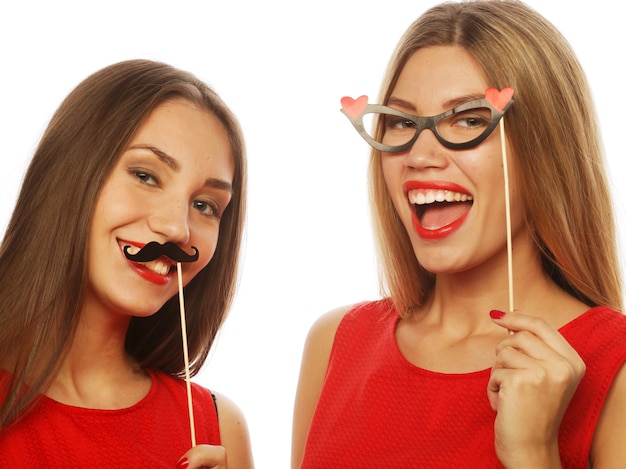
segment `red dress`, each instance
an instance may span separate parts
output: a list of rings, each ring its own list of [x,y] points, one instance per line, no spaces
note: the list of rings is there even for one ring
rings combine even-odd
[[[487,396],[487,385],[490,375],[490,369],[464,374],[445,374],[424,370],[409,363],[400,353],[395,338],[395,329],[399,318],[391,303],[386,300],[358,304],[343,319],[337,331],[323,388],[309,429],[301,469],[322,468],[360,468],[370,467],[399,469],[408,468],[502,468],[496,456],[494,445],[494,428],[495,412],[491,409]],[[587,370],[567,411],[560,429],[559,442],[563,468],[587,468],[593,433],[607,393],[616,374],[626,359],[626,316],[605,307],[596,307],[588,311],[559,330],[586,362]]]
[[[36,407],[23,418],[0,435],[0,468],[112,468],[116,467],[137,468],[174,468],[179,458],[191,448],[191,441],[185,381],[158,372],[150,372],[152,386],[147,396],[135,405],[128,408],[117,410],[95,410],[65,405],[44,396],[38,402]],[[192,392],[197,443],[220,445],[220,440],[217,413],[211,392],[193,383]],[[9,375],[0,369],[0,382]]]

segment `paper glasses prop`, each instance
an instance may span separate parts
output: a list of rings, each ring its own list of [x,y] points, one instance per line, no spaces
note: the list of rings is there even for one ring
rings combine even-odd
[[[512,88],[506,88],[501,91],[491,88],[486,91],[485,98],[475,99],[435,116],[423,117],[409,114],[387,106],[376,104],[368,104],[368,96],[362,96],[356,99],[345,97],[341,100],[342,110],[362,137],[375,149],[386,152],[401,152],[410,149],[423,130],[430,129],[442,145],[450,149],[459,150],[475,147],[489,136],[512,103]],[[367,130],[365,122],[367,119],[379,120],[383,127],[379,133],[381,137],[368,133],[376,131],[374,126]]]
[[[387,106],[376,104],[369,104],[367,95],[356,99],[345,97],[341,99],[342,111],[369,145],[382,152],[402,152],[410,149],[423,130],[430,129],[437,139],[444,147],[454,150],[468,149],[477,146],[487,138],[500,122],[500,128],[504,181],[507,240],[509,310],[514,311],[510,201],[506,141],[504,129],[504,115],[513,102],[513,88],[507,87],[501,90],[490,88],[486,90],[484,98],[475,99],[464,103],[439,115],[426,117],[412,115]],[[365,126],[364,119],[371,120],[369,132]]]
[[[186,313],[185,315],[181,262],[193,262],[197,260],[199,256],[198,248],[191,246],[194,251],[193,255],[188,254],[175,244],[170,242],[163,244],[153,241],[147,244],[136,253],[131,255],[129,251],[130,246],[124,246],[124,254],[129,260],[137,262],[148,262],[164,256],[176,262],[177,268],[181,328],[185,373],[185,377],[188,407],[192,447],[196,446],[195,426],[191,390],[188,347],[187,340]]]

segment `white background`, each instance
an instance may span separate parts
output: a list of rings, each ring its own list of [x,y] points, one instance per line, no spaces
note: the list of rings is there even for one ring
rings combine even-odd
[[[210,359],[196,381],[231,396],[247,414],[257,468],[289,467],[292,406],[304,337],[313,320],[325,311],[339,305],[378,297],[366,192],[367,147],[338,109],[341,96],[377,95],[379,83],[392,50],[405,28],[434,1],[430,0],[388,3],[358,0],[305,2],[282,0],[257,1],[114,1],[95,3],[58,0],[54,2],[3,2],[0,8],[0,161],[0,230],[7,224],[26,166],[51,115],[68,92],[89,74],[111,63],[131,58],[146,58],[164,61],[192,72],[214,87],[239,117],[246,136],[249,158],[249,210],[245,258],[237,300]],[[570,41],[586,69],[594,92],[611,172],[622,246],[626,237],[625,154],[619,138],[624,138],[623,20],[610,0],[561,2],[534,0],[528,2],[556,24]]]

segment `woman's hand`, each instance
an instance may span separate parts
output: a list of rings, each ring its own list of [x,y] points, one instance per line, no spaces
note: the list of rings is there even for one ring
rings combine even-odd
[[[221,446],[203,445],[197,445],[185,453],[177,463],[176,469],[197,469],[201,468],[210,469],[228,469],[227,457],[225,448]]]
[[[575,391],[585,372],[585,363],[560,333],[545,320],[516,312],[507,314],[494,310],[490,314],[495,323],[513,332],[499,343],[496,350],[496,359],[488,385],[488,396],[491,406],[497,413],[495,424],[495,447],[500,460],[506,467],[561,467],[558,446],[558,433],[563,416]]]

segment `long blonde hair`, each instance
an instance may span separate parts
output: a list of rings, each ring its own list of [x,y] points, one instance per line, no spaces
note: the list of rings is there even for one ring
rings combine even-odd
[[[491,86],[501,89],[506,86],[514,87],[516,101],[507,114],[507,135],[516,159],[514,163],[527,225],[541,254],[545,271],[563,289],[590,306],[605,305],[622,310],[621,277],[616,245],[615,224],[596,116],[585,74],[569,44],[553,25],[525,4],[514,0],[477,1],[441,4],[427,11],[410,26],[401,39],[393,55],[381,88],[379,102],[386,103],[405,64],[411,55],[420,48],[439,45],[455,45],[466,49],[483,68]],[[412,308],[422,304],[434,285],[434,277],[419,265],[406,232],[393,207],[382,173],[380,151],[372,150],[370,162],[370,193],[375,232],[381,267],[380,275],[382,292],[392,298],[400,314],[408,314]]]

